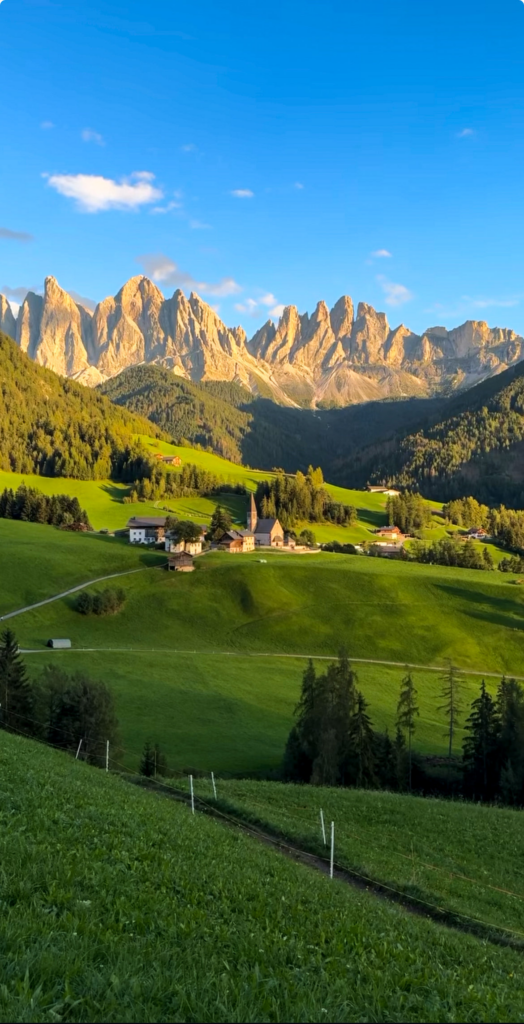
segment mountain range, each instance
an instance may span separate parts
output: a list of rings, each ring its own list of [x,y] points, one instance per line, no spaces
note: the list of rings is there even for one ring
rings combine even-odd
[[[92,312],[70,296],[53,277],[47,277],[43,296],[29,291],[15,319],[7,298],[0,294],[0,329],[17,341],[20,349],[41,365],[93,387],[126,369],[143,363],[159,365],[190,381],[235,381],[254,393],[283,405],[302,407],[341,406],[386,398],[415,397],[444,394],[469,387],[512,366],[524,358],[524,339],[509,328],[491,328],[483,321],[469,321],[451,330],[436,325],[419,336],[403,325],[391,328],[384,313],[361,301],[355,310],[350,296],[342,296],[331,309],[320,300],[311,316],[287,305],[276,325],[270,319],[249,340],[243,327],[228,328],[213,309],[193,292],[188,299],[180,289],[167,299],[151,280],[141,275],[130,279],[114,297],[105,298]]]

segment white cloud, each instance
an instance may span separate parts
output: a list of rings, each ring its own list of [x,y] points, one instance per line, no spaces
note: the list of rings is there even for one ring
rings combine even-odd
[[[159,206],[153,207],[150,214],[165,214],[175,209],[179,209],[183,206],[180,202],[174,201],[170,201],[163,207]]]
[[[69,175],[54,174],[46,177],[49,185],[62,195],[74,200],[81,211],[91,213],[112,209],[133,210],[163,198],[162,191],[153,185],[154,176],[151,172],[143,171],[133,173],[130,177],[117,181],[98,175],[89,175],[85,174]]]
[[[105,142],[102,135],[94,130],[89,128],[84,128],[81,133],[82,140],[85,142],[92,142],[100,146],[104,146]]]
[[[189,143],[182,145],[180,148],[182,152],[193,152],[197,150],[197,146],[193,143]]]
[[[182,287],[215,297],[225,297],[237,294],[242,290],[241,286],[233,279],[229,277],[222,278],[217,282],[198,281],[190,274],[181,270],[169,257],[161,253],[155,254],[145,254],[138,257],[138,261],[142,264],[146,273],[159,283],[175,287]]]
[[[25,232],[15,231],[4,227],[0,227],[0,239],[24,242],[29,242],[33,240],[33,236],[30,234]]]
[[[456,138],[462,138],[471,137],[476,134],[475,130],[471,128],[465,128],[456,133]]]
[[[378,275],[377,280],[380,284],[386,296],[385,302],[391,306],[400,306],[411,300],[413,296],[409,289],[405,286],[398,283],[394,283],[390,281],[382,275]]]
[[[482,297],[475,298],[465,295],[462,297],[462,301],[480,309],[492,307],[499,307],[506,308],[513,307],[519,304],[521,298],[517,297],[505,298],[504,299],[500,298]]]
[[[254,192],[248,189],[235,189],[230,192],[231,195],[238,198],[251,198],[254,196]]]
[[[270,315],[276,318],[280,318],[283,313],[285,308],[284,304],[276,304],[273,308],[269,310]]]
[[[49,130],[54,128],[55,126],[53,122],[49,121],[44,121],[40,123],[40,128],[44,130]]]
[[[246,313],[253,317],[257,317],[266,312],[260,307],[273,307],[268,310],[270,316],[280,317],[284,309],[284,305],[278,303],[276,298],[272,293],[268,293],[257,299],[247,298],[241,303],[235,304],[235,309],[240,312]]]
[[[190,220],[189,225],[191,229],[196,230],[203,230],[210,229],[212,225],[196,220]]]
[[[379,249],[372,252],[371,256],[375,258],[391,258],[393,254],[386,249]]]
[[[277,302],[275,296],[271,293],[267,293],[258,300],[260,304],[267,306],[274,306]]]

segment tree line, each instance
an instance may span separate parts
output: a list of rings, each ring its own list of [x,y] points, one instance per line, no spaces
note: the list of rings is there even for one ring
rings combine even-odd
[[[485,529],[490,537],[497,541],[502,546],[513,551],[524,551],[524,510],[509,509],[502,505],[491,507],[480,503],[472,496],[452,500],[443,506],[443,514],[450,523],[467,528],[480,527]]]
[[[388,497],[386,508],[389,525],[397,527],[403,534],[411,535],[427,527],[431,522],[431,510],[420,494],[408,492]]]
[[[335,501],[323,485],[323,474],[320,468],[314,469],[310,465],[306,475],[299,471],[293,476],[287,475],[279,469],[274,479],[263,481],[258,485],[255,497],[256,504],[261,518],[278,518],[284,530],[291,529],[298,521],[321,522],[330,522],[340,525],[353,525],[357,519],[357,510],[352,506]]]
[[[225,493],[246,494],[245,486],[240,483],[232,483],[219,475],[203,469],[195,464],[185,463],[180,472],[174,472],[157,460],[148,460],[141,468],[141,476],[135,480],[130,495],[123,500],[129,502],[159,500],[165,497],[176,498],[183,497],[206,496],[218,493]]]
[[[358,687],[358,677],[343,650],[337,661],[330,664],[325,672],[318,674],[311,660],[303,674],[300,699],[295,709],[295,722],[288,737],[282,767],[284,780],[327,786],[351,786],[428,793],[461,793],[465,798],[524,806],[524,690],[518,681],[502,678],[494,698],[489,694],[483,681],[464,721],[463,675],[451,662],[441,676],[440,687],[441,702],[436,710],[441,715],[448,748],[444,775],[436,773],[421,756],[413,751],[413,741],[420,713],[414,676],[408,669],[401,683],[397,705],[395,737],[374,730],[367,701]],[[464,739],[460,757],[455,754],[458,727],[464,722]]]
[[[64,494],[46,495],[37,489],[21,484],[15,492],[10,488],[5,488],[0,495],[0,518],[50,524],[55,526],[64,527],[81,524],[87,529],[92,530],[86,510],[82,509],[77,498]]]
[[[445,537],[427,544],[418,540],[413,541],[405,556],[407,560],[430,564],[434,564],[480,570],[493,570],[495,566],[491,553],[487,547],[478,548],[472,540],[462,540],[456,537]]]

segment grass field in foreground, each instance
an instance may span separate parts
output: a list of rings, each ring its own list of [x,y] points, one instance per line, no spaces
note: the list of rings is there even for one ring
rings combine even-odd
[[[524,844],[524,817],[520,811],[382,792],[286,785],[279,783],[238,780],[218,780],[219,802],[248,820],[261,822],[309,849],[326,857],[320,826],[320,807],[324,813],[328,835],[330,822],[335,821],[336,863],[446,910],[471,916],[490,926],[516,931],[524,943],[524,869],[521,852]],[[213,796],[209,779],[195,779],[195,792],[207,801]]]
[[[442,928],[284,859],[280,854],[162,797],[140,791],[121,780],[25,740],[4,734],[0,754],[2,781],[0,846],[3,908],[1,920],[0,1018],[22,1022],[73,1021],[295,1022],[390,1021],[518,1021],[522,1015],[521,955]]]

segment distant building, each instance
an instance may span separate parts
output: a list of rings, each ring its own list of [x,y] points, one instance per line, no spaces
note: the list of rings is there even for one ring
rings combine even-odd
[[[467,531],[465,535],[467,539],[488,540],[490,538],[487,532],[484,528],[478,527],[472,527]]]
[[[175,554],[170,554],[168,557],[168,570],[171,570],[179,572],[189,572],[194,571],[193,557],[186,552],[182,552]]]
[[[166,536],[165,541],[165,550],[169,553],[175,554],[178,553],[185,552],[193,556],[200,554],[202,551],[202,539],[191,541],[176,540],[169,536]]]
[[[250,505],[248,515],[248,528],[254,535],[256,546],[265,546],[284,547],[284,532],[277,518],[265,519],[259,519],[253,494],[250,495]]]
[[[378,486],[374,486],[368,485],[366,490],[370,493],[379,493],[384,494],[388,496],[398,496],[401,492],[398,490],[390,487]]]
[[[49,639],[47,642],[47,646],[54,649],[70,649],[72,645],[70,639],[61,638],[63,639]]]
[[[142,543],[149,544],[153,544],[163,540],[165,536],[165,527],[166,517],[145,517],[131,517],[126,525],[129,530],[129,543],[134,544]]]
[[[168,465],[182,466],[182,459],[178,456],[170,455],[164,456],[157,452],[156,458],[163,463]]]
[[[404,542],[405,537],[397,526],[386,526],[388,527],[383,527],[375,531],[375,536],[383,538],[385,540],[390,540],[396,542]]]
[[[246,553],[254,550],[255,546],[255,537],[250,529],[242,530],[230,529],[221,539],[218,545],[220,549],[229,551],[231,553]]]

